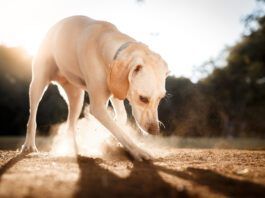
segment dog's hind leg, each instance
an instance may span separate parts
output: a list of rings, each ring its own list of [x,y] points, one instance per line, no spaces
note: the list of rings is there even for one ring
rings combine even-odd
[[[74,145],[73,144],[75,151],[74,149],[75,153],[77,150],[77,146],[75,136],[76,129],[77,123],[79,117],[83,106],[84,98],[84,90],[81,89],[73,85],[68,82],[65,82],[63,83],[59,81],[59,83],[63,89],[64,90],[59,89],[61,95],[62,95],[66,102],[68,106],[68,110],[67,125],[66,124],[67,128],[66,127],[68,137],[70,138],[69,141],[71,141]],[[67,97],[66,98],[62,92],[63,91],[65,92]]]
[[[67,96],[67,98],[65,98],[66,102],[68,105],[68,110],[67,127],[68,131],[74,132],[76,129],[76,127],[77,121],[80,115],[82,107],[83,107],[84,95],[84,91],[81,89],[67,82],[65,83],[60,83],[60,84],[64,90]]]
[[[36,143],[35,145],[36,128],[37,124],[36,123],[36,118],[38,106],[43,94],[49,83],[49,79],[47,75],[43,75],[46,73],[41,73],[44,71],[34,71],[35,66],[33,64],[33,73],[32,80],[30,84],[29,92],[29,96],[30,108],[29,113],[30,113],[27,125],[27,132],[25,142],[22,147],[20,152],[37,152]],[[41,65],[44,67],[47,65]]]

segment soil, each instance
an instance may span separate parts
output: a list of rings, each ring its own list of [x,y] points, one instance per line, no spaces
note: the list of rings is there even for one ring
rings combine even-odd
[[[16,151],[6,150],[0,150],[0,197],[265,197],[265,150],[259,150],[208,149],[174,149],[169,155],[162,158],[157,158],[151,161],[139,162],[132,160],[125,155],[106,159],[94,158],[82,156],[72,157],[53,157],[49,153],[41,152],[37,154],[19,155]]]

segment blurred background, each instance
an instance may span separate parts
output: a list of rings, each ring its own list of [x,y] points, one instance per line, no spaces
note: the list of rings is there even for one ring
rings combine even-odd
[[[72,0],[62,1],[10,0],[0,2],[0,136],[12,136],[25,135],[26,127],[29,111],[28,90],[31,77],[31,61],[42,39],[50,27],[59,20],[65,17],[73,15],[84,15],[101,20],[106,20],[114,24],[123,32],[148,45],[152,49],[162,55],[168,64],[172,74],[167,78],[166,85],[168,96],[162,100],[159,109],[159,117],[166,127],[161,129],[164,136],[201,137],[252,137],[265,138],[265,0],[189,0],[185,1],[175,0],[100,0],[96,1]],[[52,125],[64,122],[67,116],[67,108],[66,104],[59,94],[56,86],[50,85],[40,104],[37,119],[39,134],[47,135]],[[129,114],[130,110],[129,103],[125,102]],[[87,95],[85,104],[89,103]]]

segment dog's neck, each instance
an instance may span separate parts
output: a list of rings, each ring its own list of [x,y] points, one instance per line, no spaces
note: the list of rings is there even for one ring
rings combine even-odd
[[[120,33],[113,33],[115,34],[110,34],[104,38],[103,43],[104,44],[100,46],[104,49],[101,50],[102,54],[102,59],[103,59],[106,66],[109,66],[114,60],[118,59],[120,52],[126,49],[129,45],[129,43],[133,43],[137,42],[136,40],[124,34]]]
[[[134,41],[129,41],[125,43],[120,46],[116,52],[113,58],[113,60],[116,60],[122,50],[126,49],[130,44],[135,43],[137,42]]]

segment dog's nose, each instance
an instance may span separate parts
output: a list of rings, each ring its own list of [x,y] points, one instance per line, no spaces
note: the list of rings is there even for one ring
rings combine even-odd
[[[151,135],[155,135],[159,134],[160,129],[158,124],[156,123],[150,123],[147,128],[148,133],[153,134]]]

